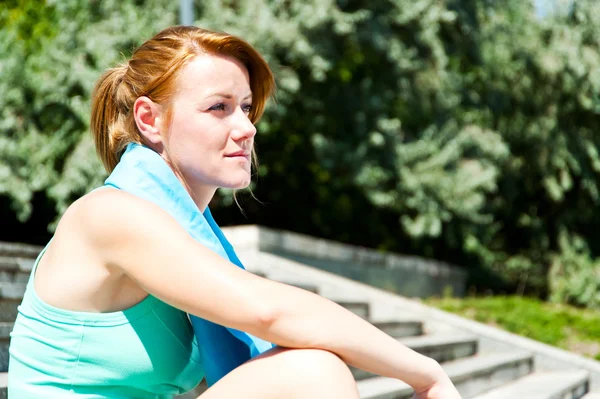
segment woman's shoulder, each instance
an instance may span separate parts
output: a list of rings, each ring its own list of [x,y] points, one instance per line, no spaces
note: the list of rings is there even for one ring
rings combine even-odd
[[[128,223],[133,216],[142,212],[148,217],[152,217],[153,213],[161,211],[144,200],[122,190],[108,186],[103,186],[84,195],[72,203],[63,214],[57,227],[57,231],[63,229],[78,230],[80,234],[90,237],[109,234],[114,237],[119,235],[120,228],[124,223]]]
[[[85,209],[92,207],[98,209],[103,209],[106,207],[112,207],[117,204],[114,202],[120,203],[124,201],[134,201],[138,198],[120,189],[110,186],[101,186],[84,195],[72,203],[69,209],[74,209],[76,210],[80,208]]]
[[[86,194],[71,204],[63,216],[71,215],[82,221],[99,221],[104,222],[114,220],[115,217],[122,217],[126,218],[134,210],[147,212],[150,214],[161,209],[145,200],[120,189],[108,186],[103,186]]]
[[[62,217],[58,225],[73,221],[82,226],[88,226],[90,222],[97,218],[104,218],[111,213],[110,210],[114,210],[119,207],[127,206],[128,198],[127,194],[115,188],[103,186],[84,195],[75,201],[67,208]]]
[[[162,209],[147,201],[132,194],[113,187],[103,186],[84,195],[72,203],[63,214],[57,226],[49,251],[62,254],[61,261],[66,262],[65,254],[75,259],[74,263],[82,262],[93,263],[107,267],[112,270],[112,265],[118,265],[112,252],[134,249],[132,238],[143,234],[147,224],[164,216]],[[159,224],[164,227],[164,222]]]
[[[96,243],[118,243],[121,238],[125,239],[127,235],[135,234],[137,230],[149,224],[165,225],[165,218],[172,219],[164,210],[157,205],[128,192],[109,186],[104,186],[83,196],[71,204],[62,217],[58,227],[62,224],[76,227],[85,237]]]

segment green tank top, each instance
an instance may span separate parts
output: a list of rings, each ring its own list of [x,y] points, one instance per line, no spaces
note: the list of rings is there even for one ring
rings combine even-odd
[[[186,314],[150,295],[134,306],[123,311],[102,313],[68,311],[45,304],[35,293],[33,283],[36,268],[47,247],[40,254],[35,263],[12,331],[9,351],[8,392],[9,399],[57,398],[166,399],[193,389],[204,376],[200,353],[192,327]]]

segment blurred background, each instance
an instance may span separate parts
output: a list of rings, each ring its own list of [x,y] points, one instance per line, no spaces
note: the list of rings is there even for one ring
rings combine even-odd
[[[260,50],[275,72],[278,89],[258,127],[257,148],[260,164],[251,188],[258,201],[247,192],[239,193],[243,213],[237,208],[230,191],[220,191],[210,206],[220,225],[257,224],[385,251],[414,255],[455,265],[468,273],[468,293],[524,297],[547,303],[562,303],[599,310],[600,304],[600,2],[593,0],[206,0],[193,2],[193,24],[240,35]],[[62,212],[77,198],[101,184],[106,175],[96,155],[89,130],[90,93],[102,70],[128,58],[134,48],[166,26],[180,23],[180,2],[169,0],[2,0],[0,7],[0,241],[46,244]]]

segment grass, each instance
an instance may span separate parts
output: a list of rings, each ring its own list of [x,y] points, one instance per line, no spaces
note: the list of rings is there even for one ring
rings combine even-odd
[[[430,305],[472,319],[507,330],[514,333],[524,336],[589,357],[600,360],[600,311],[576,308],[571,306],[548,303],[535,299],[514,296],[476,298],[472,297],[460,299],[455,298],[429,299],[424,302]]]

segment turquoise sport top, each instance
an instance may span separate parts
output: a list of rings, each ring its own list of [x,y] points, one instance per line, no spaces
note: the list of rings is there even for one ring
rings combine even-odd
[[[11,399],[57,398],[166,399],[193,389],[201,380],[204,375],[200,353],[192,327],[186,314],[150,295],[139,303],[123,311],[103,313],[69,311],[57,308],[45,303],[36,295],[33,284],[36,268],[47,247],[40,254],[35,262],[11,336],[8,378],[8,394]]]

